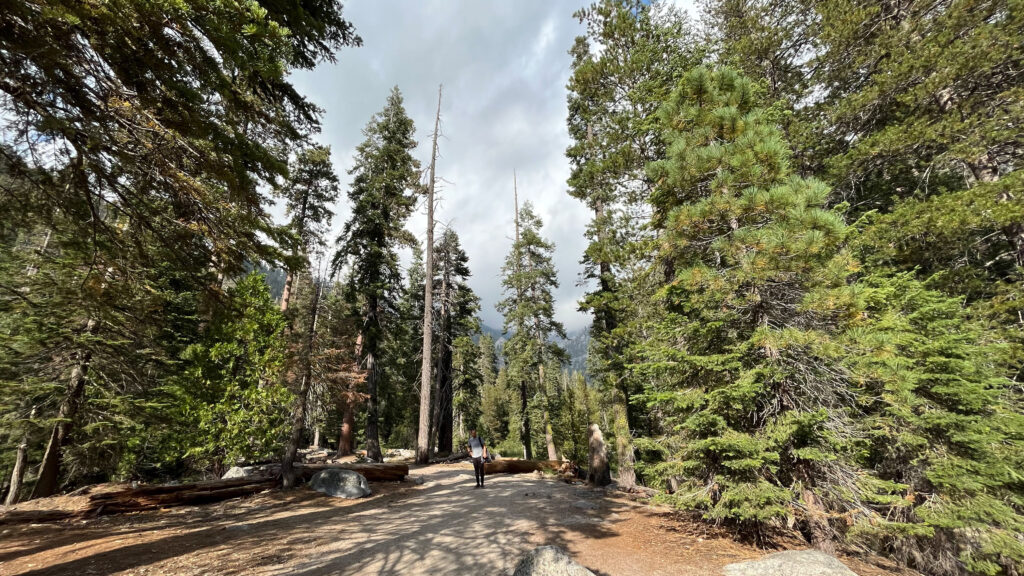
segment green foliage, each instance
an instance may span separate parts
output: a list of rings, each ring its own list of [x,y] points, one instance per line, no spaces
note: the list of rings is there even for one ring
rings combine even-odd
[[[542,222],[534,212],[530,202],[525,202],[517,217],[518,236],[502,268],[502,285],[506,295],[496,307],[504,316],[505,331],[512,333],[504,349],[509,378],[516,380],[520,389],[518,402],[521,418],[520,435],[524,442],[526,458],[533,456],[528,401],[537,393],[544,394],[546,387],[541,378],[544,365],[552,360],[565,361],[565,352],[550,339],[554,336],[565,338],[564,326],[554,318],[553,290],[558,287],[557,273],[552,262],[553,244],[544,239],[540,233]]]
[[[653,341],[640,343],[644,372],[657,376],[644,395],[648,405],[665,411],[671,428],[682,437],[679,470],[703,489],[694,501],[709,519],[756,523],[783,516],[799,491],[786,489],[797,481],[812,485],[824,476],[823,464],[834,460],[839,446],[827,429],[845,424],[842,393],[811,344],[820,336],[814,331],[849,313],[828,301],[811,299],[816,291],[841,286],[853,265],[839,250],[846,231],[840,215],[822,208],[828,188],[817,182],[789,175],[789,153],[778,131],[756,107],[749,81],[729,69],[714,72],[699,67],[686,74],[658,114],[666,128],[667,158],[649,165],[649,174],[658,184],[652,197],[655,225],[664,230],[659,261],[670,281],[660,293],[668,308]]]
[[[580,303],[581,309],[595,314],[586,370],[602,392],[615,399],[610,408],[625,417],[613,419],[613,430],[605,430],[606,438],[623,446],[617,458],[631,460],[631,430],[647,430],[652,424],[641,410],[636,410],[629,401],[643,383],[626,367],[632,359],[627,355],[630,342],[645,338],[640,328],[656,309],[648,305],[653,286],[646,274],[652,251],[652,234],[645,221],[652,184],[646,177],[644,165],[661,157],[664,150],[656,113],[685,70],[700,61],[704,48],[699,44],[686,16],[666,3],[650,3],[633,0],[604,0],[574,13],[586,29],[585,34],[576,38],[570,51],[573,71],[568,83],[568,129],[572,142],[566,153],[572,170],[569,180],[569,194],[583,202],[594,215],[585,232],[589,243],[582,259],[584,277],[593,288]]]
[[[180,460],[186,461],[190,469],[199,471],[210,468],[219,473],[239,460],[252,462],[270,460],[279,455],[288,425],[286,406],[291,402],[292,394],[278,383],[285,358],[284,317],[270,298],[269,289],[261,275],[253,273],[241,279],[237,285],[228,290],[226,306],[216,313],[201,340],[184,350],[181,375],[164,388],[165,410],[170,408],[164,456],[166,464],[173,466]]]
[[[359,304],[361,355],[360,362],[367,370],[367,449],[369,458],[376,461],[381,459],[378,428],[381,378],[388,361],[380,356],[388,350],[383,344],[387,330],[397,317],[397,303],[403,285],[397,251],[398,246],[413,244],[413,237],[403,226],[415,207],[418,192],[419,163],[413,156],[415,127],[405,110],[401,93],[396,86],[390,93],[385,108],[374,116],[363,130],[365,140],[357,147],[353,167],[348,172],[354,177],[347,196],[353,205],[351,214],[338,241],[338,248],[333,259],[333,268],[338,269],[347,262],[351,269],[348,275],[349,296]]]

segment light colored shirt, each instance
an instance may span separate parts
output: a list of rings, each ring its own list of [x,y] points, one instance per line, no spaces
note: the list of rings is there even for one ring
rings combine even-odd
[[[472,457],[477,458],[482,457],[483,453],[484,443],[482,439],[478,437],[471,437],[468,442],[472,453]]]

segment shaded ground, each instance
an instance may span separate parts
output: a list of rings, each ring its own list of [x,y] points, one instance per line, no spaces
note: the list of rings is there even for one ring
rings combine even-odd
[[[474,490],[471,467],[467,464],[433,466],[412,471],[428,480],[424,486],[409,483],[373,484],[374,496],[353,502],[325,497],[305,489],[289,492],[274,491],[224,503],[71,522],[0,527],[0,575],[202,575],[427,574],[497,575],[510,573],[521,553],[541,544],[559,545],[598,575],[716,575],[725,564],[758,557],[765,552],[709,531],[704,525],[682,521],[670,514],[595,490],[533,475],[488,477],[488,487]],[[861,576],[876,576],[890,573],[865,563],[843,560]]]

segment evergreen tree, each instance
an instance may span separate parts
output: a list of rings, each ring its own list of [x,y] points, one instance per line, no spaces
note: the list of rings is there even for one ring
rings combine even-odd
[[[685,16],[668,6],[629,0],[605,0],[574,14],[586,27],[586,35],[577,37],[572,48],[573,72],[568,85],[568,128],[573,142],[566,152],[572,168],[569,194],[585,203],[594,215],[586,231],[589,244],[583,256],[584,277],[596,284],[581,303],[581,309],[594,312],[588,369],[604,391],[613,397],[614,429],[620,485],[633,484],[632,430],[642,429],[640,413],[630,407],[630,397],[639,391],[639,379],[631,377],[625,352],[629,343],[637,339],[638,318],[643,314],[636,303],[648,302],[650,285],[638,277],[650,262],[649,232],[644,229],[651,186],[643,167],[660,157],[663,146],[653,117],[683,71],[697,60],[699,53]]]
[[[294,273],[308,269],[310,252],[324,245],[323,235],[329,227],[334,214],[330,206],[336,202],[339,192],[339,184],[331,160],[329,147],[316,145],[299,152],[291,163],[288,176],[277,192],[285,199],[286,214],[290,217],[286,230],[291,236],[288,240],[289,256],[286,268],[286,276],[281,301],[281,310],[287,310],[294,282]]]
[[[136,421],[156,383],[170,376],[166,366],[197,331],[194,311],[216,308],[224,279],[240,273],[247,262],[277,258],[277,249],[266,240],[279,236],[265,210],[261,186],[270,185],[285,172],[285,151],[318,127],[319,110],[296,92],[286,77],[290,68],[311,68],[342,46],[359,43],[336,1],[295,4],[214,2],[84,4],[79,2],[19,3],[5,8],[0,18],[0,57],[5,73],[0,88],[6,103],[2,174],[19,184],[5,187],[0,212],[24,215],[4,229],[15,239],[49,233],[53,258],[32,281],[60,279],[56,290],[31,292],[46,309],[47,322],[10,326],[17,340],[34,333],[35,351],[23,348],[3,359],[8,377],[51,397],[38,414],[51,431],[33,494],[50,495],[66,479],[65,454],[91,463],[86,468],[97,477],[115,475],[118,466],[134,467],[125,445],[145,445],[137,427],[113,455],[110,442],[91,443],[94,431]],[[26,278],[4,275],[5,300],[22,291]],[[34,352],[54,345],[63,352],[39,357]],[[14,308],[33,301],[13,297]],[[38,366],[41,357],[55,359],[47,366]]]
[[[455,379],[453,363],[457,340],[477,332],[480,327],[475,315],[479,308],[479,300],[467,283],[470,273],[467,256],[461,246],[457,234],[449,227],[443,233],[434,250],[436,278],[432,284],[435,290],[433,301],[437,308],[438,337],[434,340],[437,350],[438,360],[435,364],[436,391],[434,406],[434,419],[437,438],[437,452],[451,453],[453,440]]]
[[[180,376],[171,380],[162,390],[162,409],[172,408],[159,437],[161,463],[173,470],[183,464],[192,471],[212,470],[218,476],[240,459],[248,461],[264,461],[278,456],[284,444],[289,426],[288,414],[280,408],[293,401],[293,394],[278,384],[285,362],[284,317],[270,298],[269,289],[261,275],[252,273],[228,290],[226,306],[217,311],[200,341],[189,346],[183,353]]]
[[[455,424],[453,428],[455,439],[453,443],[453,452],[457,452],[460,447],[465,445],[471,429],[481,430],[482,400],[481,388],[484,381],[484,375],[480,370],[480,349],[470,336],[462,335],[453,342],[452,378],[454,418]],[[485,441],[491,442],[490,438]]]
[[[292,429],[285,448],[282,464],[283,485],[287,488],[294,486],[293,462],[306,427],[310,392],[313,378],[312,361],[315,346],[316,326],[321,306],[321,297],[325,279],[307,275],[310,282],[308,293],[309,297],[297,314],[289,306],[296,272],[310,268],[310,252],[322,254],[324,243],[323,235],[334,215],[329,206],[336,201],[338,194],[338,181],[331,162],[329,147],[315,146],[299,152],[292,165],[287,182],[281,191],[286,200],[287,212],[291,217],[288,227],[293,236],[291,255],[281,302],[281,311],[288,311],[289,319],[288,336],[290,347],[286,380],[295,394],[295,402],[292,408]]]
[[[361,368],[356,345],[361,324],[356,306],[349,294],[347,283],[337,282],[325,293],[322,320],[317,327],[317,345],[313,357],[314,383],[318,385],[314,389],[319,405],[323,407],[325,426],[333,421],[338,431],[337,453],[342,456],[351,454],[354,450],[356,431],[356,409],[366,401],[366,395],[363,390],[366,373]]]
[[[411,235],[403,226],[415,207],[420,163],[411,155],[415,146],[413,121],[406,115],[400,91],[395,87],[390,93],[385,108],[374,116],[363,131],[365,139],[356,149],[355,163],[349,174],[354,176],[348,195],[352,205],[352,214],[344,229],[333,261],[336,268],[347,262],[352,266],[348,278],[352,297],[359,299],[361,324],[358,346],[361,366],[367,371],[367,395],[366,434],[367,456],[374,461],[382,461],[379,436],[378,389],[383,369],[379,355],[387,326],[397,317],[397,297],[401,289],[401,278],[397,250],[400,243],[411,244]]]
[[[554,336],[565,337],[565,331],[560,322],[554,319],[554,304],[552,291],[558,287],[557,275],[551,256],[555,246],[540,235],[542,222],[534,212],[531,204],[527,201],[517,215],[517,226],[520,230],[502,269],[502,283],[506,296],[498,304],[498,309],[504,316],[505,331],[512,334],[504,349],[507,364],[512,375],[519,383],[519,400],[521,421],[520,436],[523,443],[525,459],[532,458],[531,433],[528,402],[532,391],[544,393],[544,365],[551,359],[564,360],[564,351],[550,339]],[[545,409],[543,425],[550,458],[556,460],[548,413]]]
[[[667,411],[667,427],[682,434],[676,463],[662,469],[693,479],[685,505],[704,510],[708,518],[757,524],[788,514],[793,492],[799,495],[815,543],[828,542],[821,501],[829,489],[820,485],[836,458],[837,442],[833,431],[846,426],[843,409],[848,398],[818,357],[804,345],[845,310],[807,304],[817,291],[841,286],[854,265],[839,249],[846,230],[840,215],[822,208],[829,189],[820,183],[789,175],[789,152],[779,133],[754,106],[750,82],[729,69],[713,72],[699,67],[687,74],[659,113],[666,128],[667,158],[649,166],[651,177],[659,183],[653,195],[655,225],[664,231],[659,260],[668,282],[661,292],[667,307],[653,343],[642,343],[653,378],[645,396],[649,405]]]
[[[418,391],[421,372],[422,335],[424,307],[424,252],[417,241],[412,245],[412,258],[408,269],[407,280],[398,305],[399,320],[388,330],[387,346],[394,351],[389,353],[387,385],[382,392],[382,436],[390,445],[406,447],[415,445],[417,437],[419,398]]]

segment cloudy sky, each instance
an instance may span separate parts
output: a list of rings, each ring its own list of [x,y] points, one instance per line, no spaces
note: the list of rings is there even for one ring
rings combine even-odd
[[[555,260],[561,285],[556,293],[557,317],[570,331],[588,325],[589,317],[577,311],[577,301],[587,289],[580,285],[580,259],[586,243],[583,234],[589,216],[581,203],[566,194],[569,168],[564,152],[569,143],[566,125],[566,85],[570,72],[569,47],[583,29],[571,14],[586,1],[548,0],[487,1],[473,0],[351,0],[345,3],[344,16],[354,23],[364,46],[340,51],[336,62],[293,75],[295,86],[325,110],[320,142],[331,146],[335,165],[343,184],[347,187],[354,148],[362,139],[361,131],[373,113],[381,109],[391,88],[397,84],[404,96],[407,110],[417,125],[418,156],[426,167],[439,82],[443,84],[441,156],[437,174],[445,180],[437,216],[439,231],[446,224],[458,233],[471,261],[471,286],[482,299],[481,316],[484,322],[498,328],[503,321],[493,306],[501,298],[500,267],[512,243],[513,227],[513,169],[518,175],[520,201],[532,201],[544,222],[543,235],[556,244]],[[425,211],[421,209],[407,225],[422,240],[425,236]],[[335,229],[339,229],[350,214],[344,197],[336,209]]]

